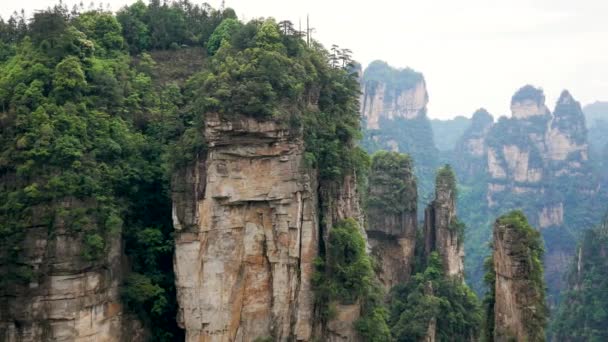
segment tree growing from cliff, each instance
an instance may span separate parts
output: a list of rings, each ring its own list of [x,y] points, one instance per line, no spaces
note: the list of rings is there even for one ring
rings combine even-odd
[[[387,316],[386,310],[382,305],[382,295],[378,285],[374,283],[374,276],[371,258],[367,255],[365,240],[360,232],[358,224],[354,219],[350,218],[336,224],[329,233],[327,251],[324,259],[318,258],[316,262],[317,269],[313,277],[316,305],[320,313],[322,320],[327,321],[333,319],[335,303],[348,304],[362,303],[362,315],[355,325],[359,333],[366,341],[381,342],[390,341],[390,332],[386,322]]]
[[[396,152],[378,151],[372,157],[370,184],[377,184],[383,186],[383,190],[380,194],[370,193],[367,199],[367,210],[380,210],[397,214],[406,211],[416,210],[416,202],[417,196],[415,183],[415,179],[412,174],[413,167],[413,163],[411,159],[408,155],[402,154]],[[408,204],[412,207],[405,207],[404,204]]]
[[[400,285],[393,289],[390,296],[390,327],[394,341],[419,341],[424,339],[428,332],[430,320],[436,320],[436,336],[438,341],[461,341],[475,339],[478,335],[481,327],[482,313],[476,295],[460,280],[445,277],[440,256],[436,251],[430,254],[426,269],[413,277],[408,283]]]

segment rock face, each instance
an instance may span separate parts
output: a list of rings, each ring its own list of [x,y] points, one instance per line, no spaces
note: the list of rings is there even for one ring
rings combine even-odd
[[[425,255],[428,257],[433,251],[437,251],[441,258],[444,269],[444,273],[448,276],[464,279],[464,247],[462,226],[460,225],[456,216],[456,192],[455,177],[453,172],[449,166],[445,166],[438,171],[436,182],[436,191],[434,201],[429,204],[425,211],[424,233],[425,243]]]
[[[553,114],[544,109],[544,96],[540,90],[528,87],[524,87],[514,95],[514,108],[522,109],[518,102],[535,103],[535,108],[541,108],[532,115],[525,115],[514,110],[512,119],[501,119],[488,134],[488,167],[490,178],[487,198],[490,209],[513,209],[515,203],[524,208],[532,224],[542,229],[548,247],[546,256],[547,266],[547,277],[551,293],[555,294],[563,286],[562,275],[567,265],[568,256],[573,249],[575,239],[564,227],[569,226],[589,226],[586,221],[595,215],[592,204],[589,200],[597,187],[588,158],[587,132],[585,126],[585,119],[579,103],[574,100],[568,91],[563,91],[558,100]],[[586,211],[585,215],[580,216],[581,208]],[[530,106],[527,114],[533,113]]]
[[[124,313],[120,300],[119,286],[122,282],[123,262],[122,257],[121,234],[116,234],[107,240],[108,247],[102,260],[88,261],[83,257],[83,233],[76,233],[57,220],[54,233],[50,234],[47,226],[42,221],[37,223],[35,214],[32,223],[21,246],[22,251],[20,263],[31,267],[33,275],[28,284],[15,284],[0,289],[0,341],[144,341],[146,337],[141,324],[133,317]],[[86,206],[79,201],[71,200],[61,204],[64,208]]]
[[[313,328],[313,298],[310,286],[314,257],[318,255],[319,230],[315,180],[303,166],[303,141],[283,127],[271,121],[261,122],[246,117],[225,122],[216,116],[207,119],[205,133],[209,149],[191,169],[176,177],[186,176],[184,183],[174,185],[174,223],[176,230],[176,250],[174,262],[179,306],[179,324],[185,328],[187,341],[251,341],[257,338],[274,337],[276,341],[311,340]]]
[[[590,227],[603,210],[592,200],[600,189],[591,169],[584,115],[579,104],[568,91],[563,91],[551,113],[547,108],[542,90],[529,86],[524,86],[513,95],[511,103],[512,117],[502,117],[495,123],[480,116],[479,124],[464,136],[458,146],[454,164],[465,186],[470,189],[461,206],[465,208],[464,215],[470,212],[484,212],[489,219],[507,210],[523,208],[531,223],[541,229],[547,245],[547,278],[551,294],[557,294],[562,285],[562,275],[576,239],[567,227]],[[480,245],[485,242],[469,240],[467,248],[475,254],[480,252]],[[469,225],[478,226],[487,224],[474,217],[462,217]],[[475,273],[481,274],[481,260]],[[476,203],[475,207],[469,208],[469,203]]]
[[[492,127],[494,119],[485,109],[481,108],[473,114],[470,125],[458,142],[455,149],[455,166],[462,181],[468,183],[475,180],[477,176],[485,172],[487,165],[485,159],[488,152],[487,149],[486,138],[489,131]]]
[[[544,104],[544,95],[541,90],[528,86],[521,88],[512,98],[512,119],[502,118],[487,134],[488,143],[487,154],[487,167],[490,178],[490,185],[487,196],[490,207],[503,205],[501,199],[508,193],[523,194],[529,198],[536,198],[540,204],[536,212],[530,213],[532,222],[542,228],[558,227],[564,224],[563,209],[565,205],[562,198],[552,193],[555,183],[582,177],[592,178],[588,161],[588,149],[584,116],[579,105],[567,91],[562,92],[553,114],[549,112]],[[577,189],[592,191],[590,186]]]
[[[363,213],[360,206],[360,197],[358,193],[356,176],[351,175],[347,175],[340,181],[331,181],[321,182],[319,186],[318,196],[320,209],[323,220],[320,224],[319,228],[322,232],[322,238],[324,241],[324,246],[328,247],[328,243],[329,232],[335,224],[347,218],[351,218],[357,221],[361,234],[367,241],[364,223]],[[361,303],[347,304],[336,302],[334,306],[336,310],[336,316],[324,325],[319,322],[312,322],[314,326],[314,337],[318,339],[330,342],[339,342],[350,341],[355,342],[360,341],[354,324],[360,318],[361,312]],[[307,296],[314,296],[310,292]],[[307,342],[308,339],[301,339]]]
[[[364,89],[364,95],[362,103],[362,115],[367,121],[367,128],[374,129],[379,129],[379,123],[381,118],[392,120],[398,118],[413,119],[424,113],[428,100],[424,79],[420,79],[411,89],[406,89],[399,93],[392,89],[387,89],[387,85],[383,83],[366,83]]]
[[[367,212],[368,218],[367,233],[370,246],[378,264],[377,276],[387,291],[396,285],[407,281],[412,271],[416,241],[417,219],[417,196],[416,183],[411,159],[407,156],[392,152],[378,152],[373,158],[369,184]]]
[[[545,97],[542,91],[530,85],[526,85],[517,91],[512,98],[510,106],[513,118],[518,119],[526,119],[538,116],[544,116],[550,114],[549,110],[545,105]]]
[[[364,134],[362,146],[370,153],[380,150],[385,150],[406,153],[414,159],[414,171],[418,180],[418,192],[421,205],[423,198],[428,199],[433,193],[433,178],[434,172],[438,166],[439,151],[435,145],[431,123],[426,114],[428,101],[428,95],[424,78],[422,74],[411,69],[400,69],[394,68],[381,61],[374,61],[366,68],[361,81],[362,94],[360,103],[363,122]]]
[[[498,342],[515,340],[520,341],[537,341],[544,340],[544,327],[546,323],[546,310],[544,294],[544,284],[542,280],[542,268],[540,261],[542,254],[542,249],[539,234],[530,227],[522,213],[514,212],[497,220],[494,226],[493,253],[493,271],[495,275],[494,294],[494,340]]]

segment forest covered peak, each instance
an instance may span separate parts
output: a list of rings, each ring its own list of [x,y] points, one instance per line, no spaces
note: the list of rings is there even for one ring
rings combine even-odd
[[[422,73],[418,72],[411,68],[396,68],[381,60],[376,60],[368,65],[363,74],[363,78],[364,82],[368,82],[373,81],[386,84],[387,88],[395,89],[395,91],[404,91],[415,87],[419,83],[424,81],[424,77]]]
[[[516,91],[511,100],[511,104],[524,101],[526,100],[530,100],[536,103],[544,104],[545,100],[545,96],[542,88],[538,88],[529,84],[522,87]]]

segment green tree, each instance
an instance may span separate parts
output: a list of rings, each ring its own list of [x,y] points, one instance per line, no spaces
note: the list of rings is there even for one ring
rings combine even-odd
[[[230,42],[232,36],[238,31],[241,26],[240,22],[235,19],[230,18],[222,21],[220,25],[215,29],[211,35],[207,44],[207,50],[210,55],[214,55],[219,49],[223,42]]]

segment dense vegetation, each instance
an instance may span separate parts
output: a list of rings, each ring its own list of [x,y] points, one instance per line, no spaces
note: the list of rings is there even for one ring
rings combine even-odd
[[[608,305],[608,264],[605,257],[608,250],[608,219],[603,224],[584,233],[577,248],[577,252],[572,259],[567,276],[568,288],[563,292],[561,302],[551,325],[551,334],[555,340],[566,341],[604,341],[608,339],[608,327],[606,323],[608,316],[606,309]]]
[[[411,158],[407,155],[396,152],[378,151],[372,157],[371,171],[370,172],[369,184],[373,184],[381,191],[374,191],[370,192],[366,202],[368,210],[377,210],[381,212],[398,214],[409,211],[416,211],[416,200],[417,198],[415,177],[412,175],[413,165]]]
[[[438,341],[459,341],[475,339],[479,334],[482,318],[482,314],[477,297],[462,281],[444,276],[440,256],[434,251],[430,256],[425,270],[413,276],[412,280],[393,289],[390,296],[390,327],[395,341],[421,341],[427,334],[430,320],[436,320],[436,337]]]
[[[322,181],[331,181],[354,171],[364,175],[369,162],[367,155],[353,143],[359,137],[358,86],[347,55],[340,54],[340,66],[332,62],[332,55],[312,40],[309,46],[288,22],[277,23],[272,20],[254,20],[242,24],[231,9],[217,10],[185,1],[163,2],[152,0],[148,5],[140,1],[120,10],[116,15],[97,9],[85,11],[82,7],[70,11],[60,5],[36,14],[29,24],[22,16],[0,22],[0,118],[2,151],[0,157],[0,241],[3,251],[0,262],[3,268],[10,268],[2,278],[2,286],[25,284],[33,277],[42,276],[20,261],[25,230],[32,225],[46,227],[50,233],[65,228],[83,241],[83,260],[102,267],[111,238],[122,235],[131,268],[121,292],[128,309],[138,314],[156,340],[180,340],[183,334],[176,324],[176,300],[172,262],[173,246],[169,176],[172,171],[194,161],[196,153],[205,152],[204,140],[200,133],[207,113],[213,111],[225,116],[244,115],[282,121],[292,129],[304,131],[308,165],[318,169]],[[172,51],[168,59],[163,48]],[[375,316],[382,312],[370,310]]]
[[[537,103],[544,103],[545,97],[542,89],[533,86],[528,84],[519,89],[516,93],[512,96],[511,103],[520,102],[527,100],[531,100]]]
[[[352,219],[347,219],[333,226],[328,237],[327,252],[324,259],[318,258],[316,265],[317,269],[313,278],[313,284],[315,292],[315,299],[320,318],[326,322],[335,318],[335,304],[349,304],[362,303],[362,316],[356,323],[356,327],[361,336],[367,341],[379,342],[390,341],[390,332],[386,323],[387,317],[386,309],[382,305],[383,295],[378,285],[375,284],[372,260],[366,251],[366,242],[359,230],[358,223]]]
[[[548,310],[546,302],[543,263],[544,248],[540,233],[529,224],[527,218],[521,210],[515,210],[499,217],[496,221],[497,229],[507,229],[512,236],[509,254],[511,258],[516,258],[519,265],[517,272],[521,272],[519,281],[526,281],[526,293],[517,293],[521,296],[528,295],[530,302],[525,306],[516,308],[522,312],[522,319],[527,336],[533,341],[544,341],[545,337],[544,330],[548,320]],[[489,289],[484,300],[484,310],[486,314],[484,335],[487,341],[493,341],[493,332],[494,326],[493,322],[495,299],[496,277],[493,259],[495,255],[485,260],[486,274],[484,280]]]
[[[182,92],[176,84],[170,84],[162,89],[154,86],[155,62],[146,52],[133,59],[129,53],[149,49],[174,48],[183,44],[203,45],[224,15],[235,16],[231,10],[222,12],[193,5],[187,1],[163,4],[153,0],[149,5],[139,2],[121,10],[116,16],[108,12],[75,8],[71,12],[61,5],[36,13],[27,26],[22,18],[12,18],[0,24],[0,29],[4,55],[1,60],[0,99],[2,111],[0,115],[2,154],[0,158],[0,201],[0,242],[6,252],[1,263],[13,269],[3,279],[3,286],[20,284],[40,275],[21,262],[21,246],[26,229],[33,225],[46,227],[51,235],[60,228],[82,240],[82,257],[93,265],[103,265],[110,239],[122,233],[132,270],[125,280],[123,295],[128,308],[137,313],[157,340],[179,340],[182,333],[175,323],[176,307],[172,262],[173,244],[166,154],[170,141],[179,134],[179,107],[182,103]]]
[[[434,146],[432,128],[430,122],[426,116],[420,116],[413,119],[397,118],[393,120],[389,120],[385,118],[380,119],[378,130],[367,129],[364,133],[364,137],[362,141],[362,145],[365,150],[371,153],[382,149],[387,150],[392,150],[391,142],[395,142],[397,147],[400,152],[409,154],[414,162],[414,170],[417,180],[419,199],[418,205],[421,207],[432,199],[434,187],[433,183],[435,171],[439,164],[439,152]]]

